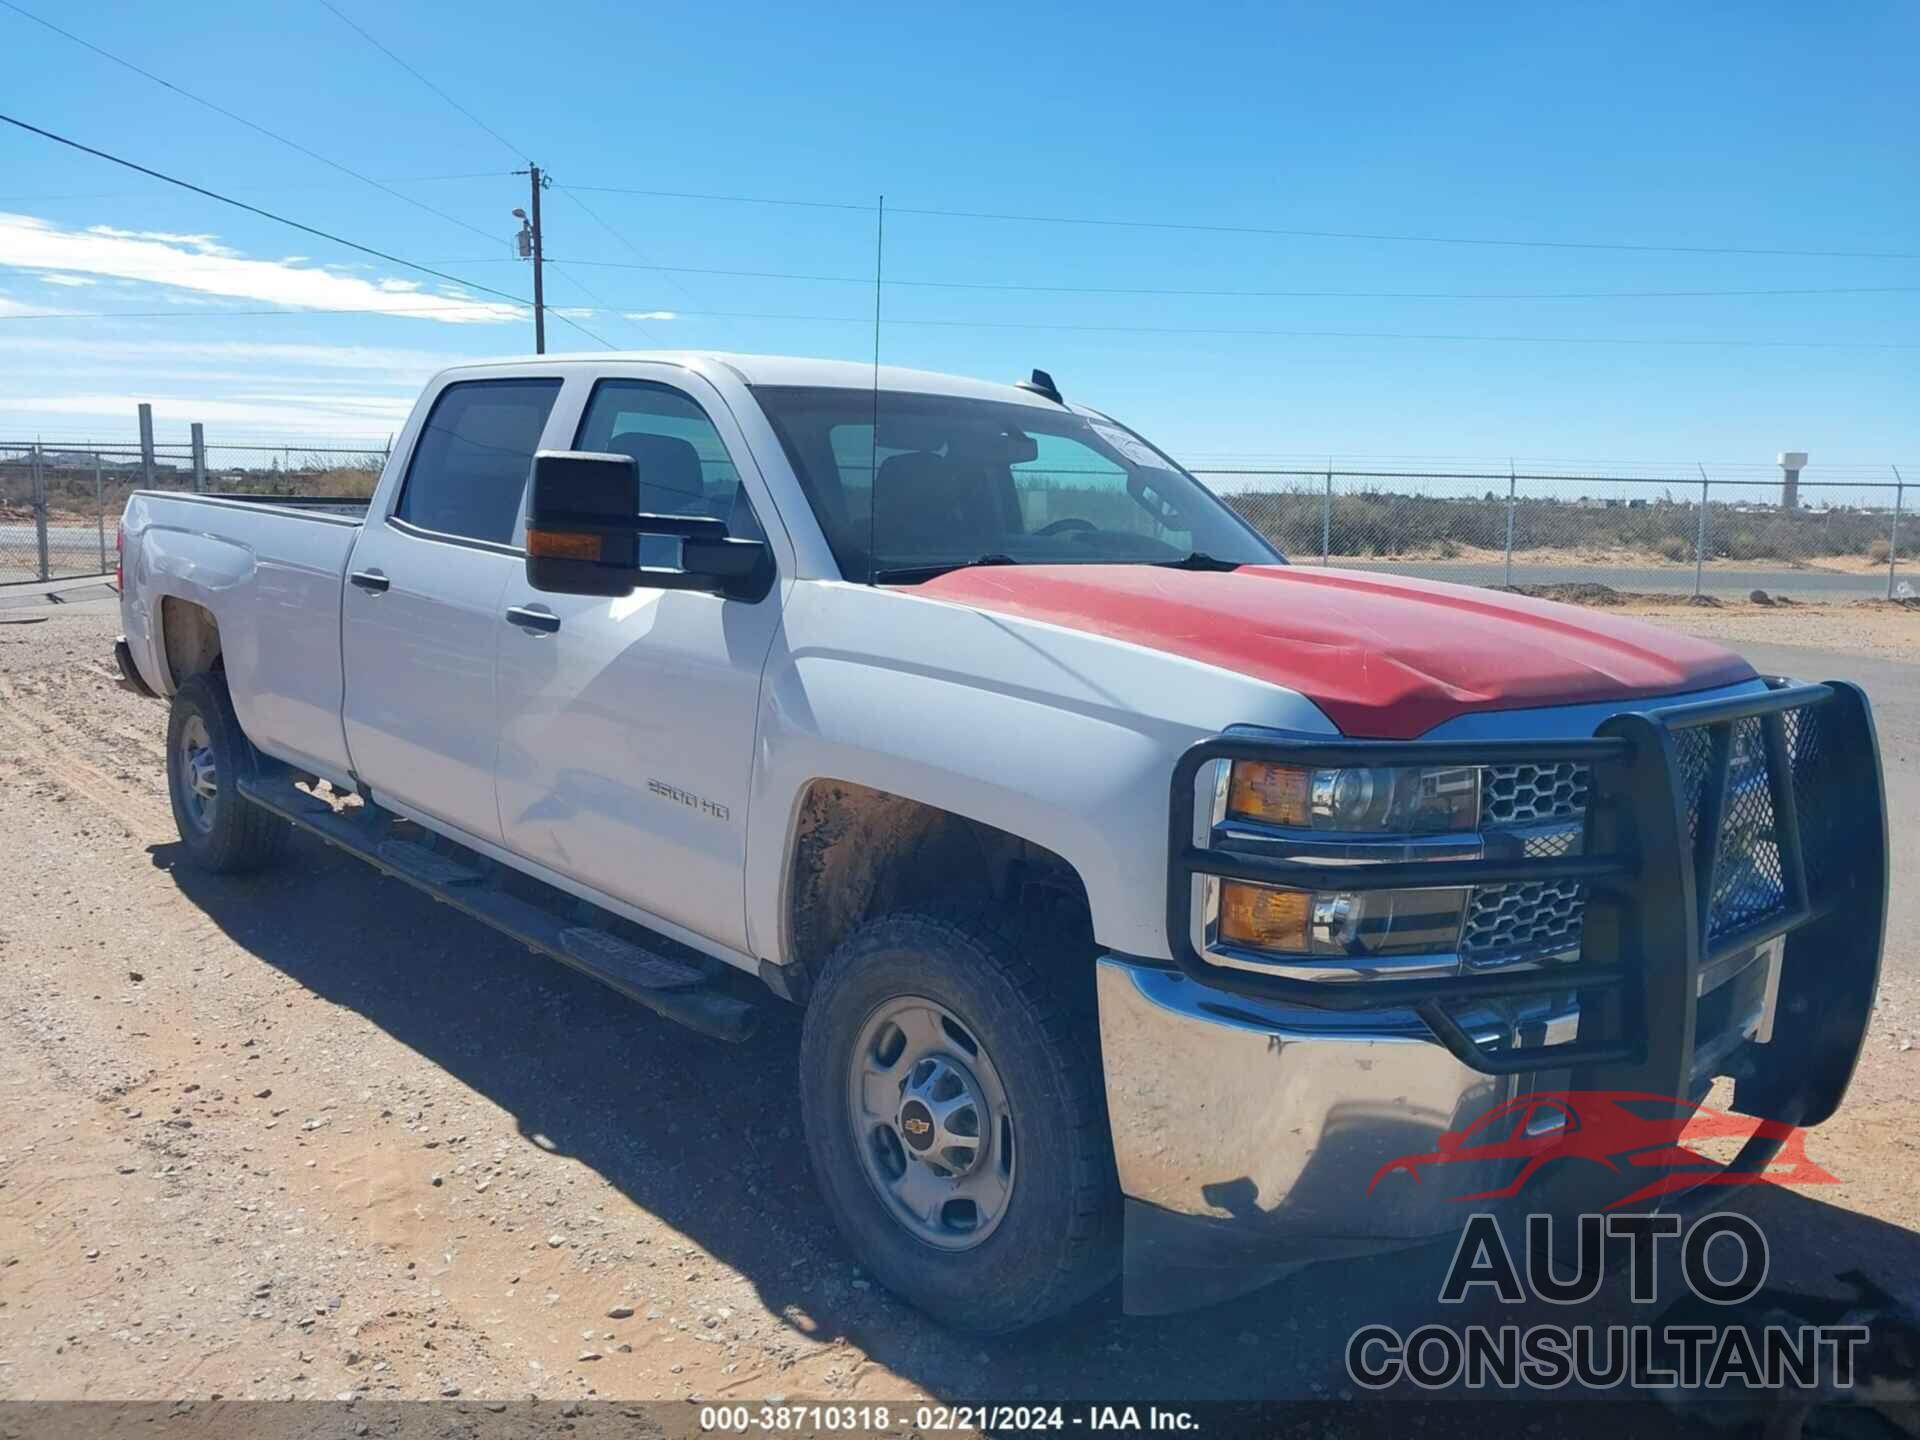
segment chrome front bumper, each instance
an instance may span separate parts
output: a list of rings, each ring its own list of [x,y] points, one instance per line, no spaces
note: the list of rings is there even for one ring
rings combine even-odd
[[[1476,1210],[1574,1215],[1620,1199],[1607,1165],[1544,1165],[1538,1148],[1459,1143],[1475,1120],[1522,1094],[1571,1088],[1697,1105],[1716,1076],[1735,1079],[1730,1112],[1785,1127],[1819,1125],[1838,1107],[1859,1057],[1879,980],[1888,881],[1886,804],[1870,707],[1858,686],[1771,681],[1759,690],[1601,717],[1593,736],[1538,740],[1332,741],[1232,733],[1197,743],[1180,758],[1170,782],[1167,963],[1107,954],[1097,967],[1100,1022],[1114,1150],[1127,1209],[1128,1308],[1174,1310],[1244,1292],[1297,1265],[1448,1237]],[[1297,766],[1586,764],[1592,793],[1580,854],[1348,865],[1337,871],[1343,890],[1576,882],[1588,890],[1579,956],[1549,965],[1462,967],[1460,973],[1336,980],[1218,955],[1195,925],[1197,880],[1316,890],[1329,867],[1273,856],[1208,825],[1206,767],[1226,760]],[[1729,1168],[1753,1173],[1781,1143],[1755,1130]],[[1678,1160],[1637,1170],[1643,1179],[1686,1177]],[[1446,1183],[1421,1182],[1422,1164],[1446,1163]],[[1709,1186],[1676,1183],[1666,1195],[1711,1194]]]
[[[1468,1212],[1450,1196],[1505,1185],[1515,1167],[1455,1167],[1446,1186],[1384,1182],[1371,1196],[1368,1188],[1379,1167],[1401,1156],[1432,1151],[1441,1132],[1458,1129],[1521,1092],[1563,1084],[1563,1072],[1496,1076],[1480,1073],[1454,1057],[1411,1011],[1338,1012],[1249,999],[1208,987],[1164,967],[1107,954],[1097,965],[1098,1003],[1107,1096],[1119,1181],[1126,1200],[1126,1307],[1132,1313],[1162,1313],[1220,1301],[1262,1286],[1303,1264],[1419,1244],[1456,1231]],[[1577,1022],[1577,1010],[1543,1014],[1537,1039],[1558,1040]]]

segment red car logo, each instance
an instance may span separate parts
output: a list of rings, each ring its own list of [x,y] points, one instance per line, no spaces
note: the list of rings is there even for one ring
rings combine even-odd
[[[1736,1116],[1676,1097],[1625,1091],[1529,1092],[1493,1109],[1462,1130],[1441,1133],[1432,1152],[1403,1155],[1379,1167],[1368,1186],[1369,1195],[1391,1174],[1405,1174],[1418,1184],[1427,1168],[1471,1162],[1520,1162],[1511,1180],[1503,1186],[1452,1197],[1460,1203],[1516,1196],[1550,1161],[1575,1160],[1601,1165],[1628,1186],[1649,1170],[1659,1173],[1603,1208],[1617,1209],[1702,1185],[1786,1184],[1809,1185],[1838,1183],[1837,1178],[1806,1156],[1803,1129],[1784,1122]],[[1684,1143],[1720,1140],[1744,1141],[1755,1136],[1784,1142],[1766,1169],[1736,1172]]]

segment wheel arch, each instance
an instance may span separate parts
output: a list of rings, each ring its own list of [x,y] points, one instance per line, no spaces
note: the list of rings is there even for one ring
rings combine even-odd
[[[164,593],[158,597],[159,622],[157,637],[159,656],[170,694],[192,676],[226,668],[218,620],[210,608],[196,601]]]
[[[959,901],[996,902],[1040,919],[1072,949],[1079,940],[1090,957],[1093,944],[1089,892],[1077,867],[1049,847],[979,819],[899,793],[843,779],[817,778],[801,788],[794,806],[782,876],[780,952],[785,963],[813,976],[852,930],[888,913]]]

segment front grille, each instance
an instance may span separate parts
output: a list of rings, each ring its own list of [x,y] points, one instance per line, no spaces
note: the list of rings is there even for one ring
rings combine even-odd
[[[1462,929],[1461,954],[1470,966],[1499,964],[1579,950],[1585,906],[1585,885],[1572,880],[1477,887],[1473,893]]]
[[[1498,828],[1556,819],[1576,818],[1584,815],[1590,784],[1590,767],[1570,762],[1555,764],[1526,764],[1484,767],[1482,771],[1481,813],[1483,827]]]
[[[1477,887],[1470,898],[1461,931],[1460,954],[1469,966],[1511,964],[1579,950],[1586,897],[1585,886],[1571,881]],[[1574,762],[1483,767],[1481,785],[1481,826],[1491,840],[1505,832],[1518,832],[1520,853],[1527,858],[1555,858],[1580,853],[1591,780],[1590,767]]]

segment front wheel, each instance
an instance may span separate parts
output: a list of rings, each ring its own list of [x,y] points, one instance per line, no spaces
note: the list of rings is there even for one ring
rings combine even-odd
[[[1063,1312],[1101,1288],[1115,1273],[1118,1200],[1095,1041],[994,914],[899,914],[871,922],[851,935],[825,967],[809,1003],[802,1041],[801,1078],[810,1157],[829,1207],[859,1258],[885,1286],[953,1328],[984,1334],[1020,1329]]]
[[[278,860],[292,827],[244,798],[235,787],[240,776],[250,770],[254,754],[235,714],[223,674],[217,671],[191,676],[175,691],[170,704],[167,750],[168,789],[177,826],[187,854],[198,868],[217,873],[233,873],[261,868]]]

